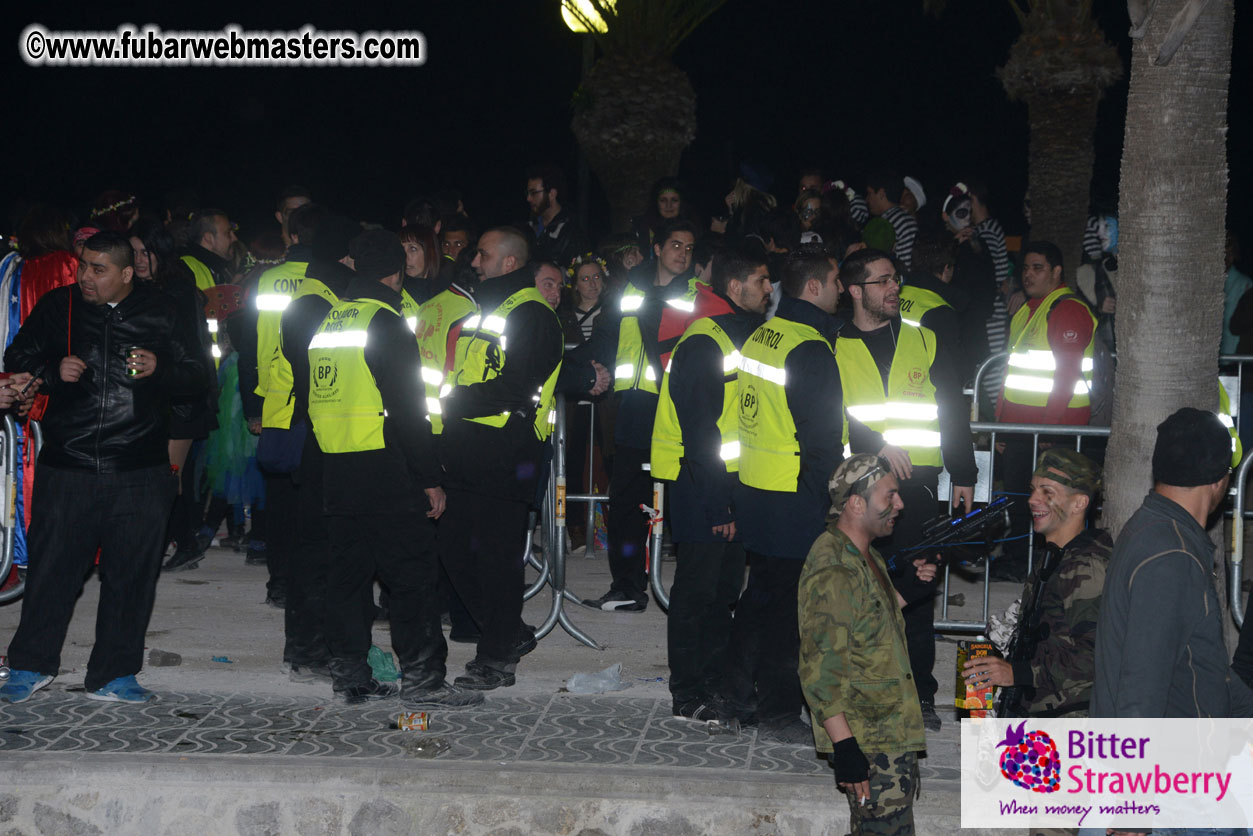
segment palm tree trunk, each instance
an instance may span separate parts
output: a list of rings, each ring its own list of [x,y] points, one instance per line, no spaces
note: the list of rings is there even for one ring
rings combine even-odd
[[[1027,103],[1030,135],[1029,150],[1029,181],[1032,221],[1030,238],[1052,242],[1062,249],[1067,280],[1071,285],[1082,254],[1082,240],[1088,215],[1089,195],[1094,159],[1093,141],[1100,95],[1096,90],[1086,88],[1071,92],[1045,91],[1023,97]]]
[[[1121,176],[1119,293],[1116,320],[1119,344],[1111,441],[1106,462],[1104,525],[1115,534],[1140,504],[1151,483],[1151,460],[1157,425],[1170,413],[1186,405],[1212,410],[1217,406],[1217,364],[1224,278],[1225,207],[1228,179],[1226,148],[1227,99],[1231,59],[1234,0],[1211,0],[1171,62],[1161,67],[1153,64],[1174,17],[1188,0],[1158,0],[1146,35],[1134,44]]]

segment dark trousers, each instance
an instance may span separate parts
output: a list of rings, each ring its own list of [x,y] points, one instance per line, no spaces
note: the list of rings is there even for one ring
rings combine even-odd
[[[391,647],[395,650],[406,689],[420,690],[442,684],[446,671],[447,646],[440,626],[434,524],[418,514],[379,514],[327,517],[330,540],[330,567],[327,575],[326,626],[335,690],[366,684],[372,677],[368,661],[374,615],[373,583],[376,575],[390,590]]]
[[[742,544],[734,542],[677,543],[677,557],[674,580],[671,588],[667,627],[668,658],[670,671],[670,688],[674,701],[681,704],[696,700],[707,700],[718,694],[726,662],[726,651],[732,627],[732,611],[743,585],[746,556]]]
[[[501,666],[518,662],[515,650],[520,639],[524,569],[522,558],[528,511],[527,502],[503,499],[463,490],[449,489],[447,493],[447,506],[438,526],[440,559],[454,587],[480,630],[476,659],[488,665]]]
[[[648,534],[648,518],[640,509],[641,504],[652,505],[652,478],[650,473],[641,469],[642,465],[650,460],[650,451],[641,448],[618,446],[615,453],[615,463],[609,486],[609,509],[606,523],[608,530],[608,560],[612,579],[611,590],[639,599],[646,597],[647,583],[645,567],[645,546]]]
[[[743,715],[753,704],[755,683],[757,716],[761,723],[767,725],[785,724],[798,717],[803,700],[798,673],[799,639],[797,608],[798,579],[804,564],[802,559],[769,557],[748,551],[748,581],[736,607],[727,655],[728,665],[724,695],[732,709]]]
[[[929,584],[923,584],[917,580],[915,567],[911,564],[897,566],[892,575],[893,584],[908,603],[902,612],[905,623],[906,643],[913,675],[920,701],[932,701],[939,686],[933,674],[935,660],[934,609],[938,580]],[[875,546],[886,557],[921,542],[923,525],[941,512],[936,497],[938,478],[938,468],[914,468],[914,477],[901,483],[899,490],[904,506],[891,537],[876,541]]]
[[[181,492],[176,494],[170,518],[167,539],[176,542],[180,548],[193,548],[196,544],[196,536],[201,526],[202,513],[204,509],[204,499],[199,490],[199,481],[196,477],[197,465],[204,451],[204,441],[197,441],[192,443],[185,461],[179,473],[179,479]]]
[[[286,614],[287,640],[291,663],[300,666],[325,665],[331,656],[326,636],[326,597],[331,559],[329,525],[324,511],[323,468],[323,455],[313,434],[309,432],[302,454],[297,502],[299,524],[297,546],[290,554]]]
[[[97,613],[95,643],[86,668],[85,689],[93,692],[116,678],[135,674],[142,669],[145,634],[152,610],[164,546],[165,528],[178,485],[167,464],[121,473],[97,473],[37,466],[29,538],[30,559],[19,627],[9,647],[9,666],[55,676],[60,669],[61,651],[73,610],[99,546],[100,598]]]
[[[300,508],[297,486],[291,474],[275,474],[265,476],[267,497],[265,542],[268,574],[267,591],[271,596],[282,597],[287,593],[290,571],[290,560],[299,543]]]

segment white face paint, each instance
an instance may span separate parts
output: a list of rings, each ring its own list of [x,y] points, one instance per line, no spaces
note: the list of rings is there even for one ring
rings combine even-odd
[[[969,198],[961,198],[963,199],[953,201],[949,208],[947,215],[949,224],[955,231],[959,231],[971,225],[972,203]]]

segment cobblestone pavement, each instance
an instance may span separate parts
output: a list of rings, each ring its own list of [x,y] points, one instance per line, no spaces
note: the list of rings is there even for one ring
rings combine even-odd
[[[762,742],[753,728],[739,731],[672,718],[666,699],[557,694],[549,696],[491,697],[481,706],[466,710],[428,712],[429,726],[426,732],[398,730],[395,722],[404,709],[397,700],[350,707],[337,702],[310,698],[197,692],[162,693],[154,703],[137,706],[86,701],[81,692],[52,687],[23,704],[0,708],[0,756],[21,752],[255,755],[376,759],[433,758],[506,764],[543,762],[592,766],[677,767],[797,775],[830,781],[828,767],[811,748]],[[924,782],[957,782],[956,749],[938,740],[922,768]]]

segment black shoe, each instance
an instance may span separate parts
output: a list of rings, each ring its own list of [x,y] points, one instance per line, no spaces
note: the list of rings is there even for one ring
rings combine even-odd
[[[185,549],[180,547],[162,567],[162,571],[169,572],[185,571],[196,569],[205,555],[203,550],[198,551],[194,548]]]
[[[474,706],[484,702],[484,697],[481,691],[464,689],[451,685],[446,682],[442,682],[436,686],[411,692],[406,689],[402,695],[402,702],[406,708],[422,709],[433,708],[452,708]]]
[[[772,743],[800,746],[804,745],[813,746],[815,742],[812,727],[799,719],[782,724],[763,724],[758,732],[759,739]]]
[[[195,537],[195,544],[197,549],[203,554],[212,544],[213,537],[209,534],[197,533]]]
[[[672,714],[675,719],[686,719],[701,722],[715,722],[719,720],[718,713],[711,701],[696,699],[682,703],[672,702]]]
[[[518,644],[513,649],[513,656],[519,659],[536,649],[538,641],[535,635],[535,628],[524,623],[521,626],[521,632]]]
[[[324,681],[332,681],[332,676],[329,666],[325,663],[311,665],[300,665],[292,664],[289,673],[290,682],[305,683]]]
[[[334,691],[336,696],[351,706],[369,701],[374,701],[393,698],[399,694],[399,686],[394,683],[381,682],[372,678],[365,684]]]
[[[515,674],[511,671],[503,670],[485,665],[475,660],[467,663],[465,673],[455,679],[453,684],[458,688],[479,691],[492,690],[501,687],[508,687],[514,685],[516,681]]]
[[[265,549],[259,549],[249,546],[246,551],[245,556],[245,565],[266,565],[267,561]]]
[[[279,609],[285,609],[286,603],[286,592],[282,590],[277,590],[272,592],[268,592],[264,603],[272,607]]]
[[[605,611],[628,612],[641,612],[647,609],[648,599],[647,595],[637,598],[618,591],[611,590],[599,599],[584,602],[588,607]]]
[[[936,711],[934,701],[920,701],[923,724],[927,731],[937,732],[941,730],[942,722]]]

